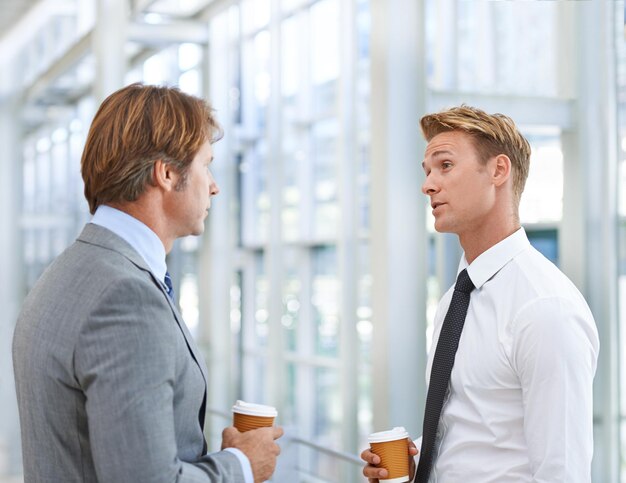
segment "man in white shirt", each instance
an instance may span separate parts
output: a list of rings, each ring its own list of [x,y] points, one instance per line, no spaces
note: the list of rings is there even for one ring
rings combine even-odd
[[[421,128],[428,143],[423,164],[426,176],[422,190],[430,199],[437,231],[457,234],[464,253],[459,265],[459,273],[466,269],[473,287],[434,441],[432,470],[418,473],[418,483],[433,482],[495,483],[546,482],[587,483],[591,481],[591,463],[593,451],[592,386],[600,346],[593,317],[583,297],[567,277],[531,246],[519,220],[518,207],[529,169],[530,147],[510,118],[499,114],[490,115],[476,108],[461,106],[421,118]],[[428,357],[427,378],[430,382],[434,354],[454,291],[452,287],[440,301],[434,323],[433,349]],[[362,472],[373,483],[388,476],[386,470],[376,467],[381,460],[368,449],[361,456],[368,463]],[[415,457],[421,444],[421,438],[410,449],[411,476],[415,474]]]
[[[208,453],[203,434],[207,395],[206,365],[176,306],[165,258],[178,237],[202,234],[212,197],[220,191],[211,174],[212,143],[221,138],[221,130],[208,103],[172,88],[133,84],[110,95],[101,105],[91,125],[80,165],[92,218],[75,242],[47,268],[27,297],[17,323],[13,341],[13,359],[21,425],[25,483],[54,482],[79,483],[260,483],[272,475],[280,449],[274,441],[283,434],[279,427],[257,429],[242,433],[230,426],[222,432],[222,451]]]

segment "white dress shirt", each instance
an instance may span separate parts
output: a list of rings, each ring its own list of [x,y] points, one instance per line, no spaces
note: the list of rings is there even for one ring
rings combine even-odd
[[[483,253],[468,266],[463,255],[458,272],[465,268],[476,288],[471,294],[470,303],[451,376],[449,392],[443,407],[430,482],[498,483],[543,482],[590,483],[593,450],[592,383],[596,368],[599,346],[597,331],[590,309],[573,283],[549,261],[529,244],[524,228],[513,234]],[[440,301],[435,318],[433,342],[427,365],[427,382],[430,378],[432,361],[444,318],[454,292],[452,287]]]
[[[144,260],[154,275],[165,287],[166,259],[165,249],[159,237],[147,226],[137,219],[121,211],[106,205],[100,205],[95,212],[91,222],[108,229],[126,241]],[[249,460],[243,452],[235,448],[224,449],[234,454],[240,462],[244,475],[245,483],[254,483],[253,474]]]

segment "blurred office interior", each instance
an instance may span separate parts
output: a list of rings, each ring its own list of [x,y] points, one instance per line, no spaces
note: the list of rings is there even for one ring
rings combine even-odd
[[[533,148],[530,175],[521,206],[521,219],[534,245],[567,274],[585,295],[596,319],[602,344],[595,384],[595,452],[592,477],[596,483],[626,483],[626,293],[626,52],[623,1],[351,0],[0,0],[0,343],[0,482],[21,482],[20,435],[10,356],[13,329],[22,299],[48,264],[71,242],[89,219],[79,169],[82,146],[96,107],[109,93],[131,82],[172,85],[212,101],[226,134],[215,146],[214,174],[221,189],[208,217],[206,235],[179,240],[168,260],[184,318],[204,351],[210,371],[208,433],[212,449],[219,449],[221,428],[229,424],[229,410],[236,399],[275,405],[287,433],[275,481],[352,483],[363,480],[358,456],[369,432],[404,425],[413,437],[419,437],[425,396],[425,364],[436,302],[455,279],[460,250],[456,237],[435,233],[426,197],[421,194],[423,141],[417,124],[423,114],[463,103],[512,116]]]

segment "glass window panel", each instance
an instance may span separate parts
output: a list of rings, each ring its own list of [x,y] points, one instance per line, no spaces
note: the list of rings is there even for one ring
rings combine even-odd
[[[124,76],[124,84],[127,85],[134,83],[140,82],[144,82],[143,69],[143,65],[138,65],[133,68],[127,71]]]
[[[621,454],[620,475],[620,482],[626,481],[626,421],[622,416],[620,419],[620,428]]]
[[[179,46],[178,51],[178,66],[181,71],[186,71],[196,67],[199,65],[202,59],[202,48],[198,44],[190,43],[184,43]]]
[[[359,347],[358,380],[358,420],[359,440],[361,445],[366,445],[366,438],[373,430],[373,421],[371,365],[371,357],[373,326],[372,319],[373,314],[372,305],[372,288],[373,278],[371,274],[369,244],[364,242],[358,248],[358,265],[357,296],[358,300],[356,329],[357,329]]]
[[[337,356],[339,348],[339,282],[337,268],[337,261],[336,246],[325,246],[314,249],[312,253],[313,257],[312,303],[316,329],[316,354],[327,356]]]
[[[337,174],[336,170],[337,148],[337,141],[339,126],[337,119],[330,119],[313,124],[311,136],[313,164],[314,216],[315,236],[322,239],[336,236],[337,232],[339,216],[339,209],[337,197]]]
[[[31,213],[35,211],[36,201],[36,162],[35,149],[32,144],[26,144],[23,156],[23,177],[22,208],[25,213]]]
[[[43,267],[47,265],[51,258],[51,254],[50,231],[48,228],[41,228],[37,230],[37,236],[36,240],[37,246],[37,260],[39,264]]]
[[[249,151],[242,159],[239,169],[242,188],[242,232],[244,246],[257,245],[266,240],[269,234],[269,215],[270,205],[269,194],[267,190],[267,169],[264,157],[265,151],[265,144],[262,139],[255,150]]]
[[[341,397],[338,370],[318,367],[315,371],[316,404],[315,415],[315,439],[318,443],[331,448],[337,448],[341,437],[342,416],[341,411]],[[317,464],[317,473],[320,477],[329,481],[335,481],[341,470],[340,461],[336,458],[318,452],[316,456]]]
[[[525,134],[532,148],[529,174],[520,204],[520,219],[522,223],[542,223],[557,222],[561,220],[563,207],[563,155],[560,143],[559,133],[549,134],[532,134]]]
[[[310,190],[310,182],[308,174],[306,132],[292,123],[285,121],[283,125],[282,147],[283,151],[283,179],[284,185],[282,193],[282,234],[285,241],[294,241],[302,238],[304,228],[307,222],[303,215],[304,194]]]
[[[269,330],[269,281],[266,276],[264,258],[263,252],[259,252],[255,260],[256,269],[254,315],[254,338],[256,342],[255,346],[260,347],[266,347]]]
[[[312,114],[325,116],[333,113],[336,109],[338,90],[339,61],[340,49],[339,41],[338,6],[336,0],[322,0],[312,6],[310,15],[311,31],[310,42],[311,56],[310,65],[312,110]]]
[[[75,120],[76,122],[72,121],[70,139],[70,166],[69,170],[70,176],[70,185],[71,197],[70,202],[73,210],[83,209],[87,210],[87,203],[84,196],[84,185],[81,174],[80,167],[80,161],[84,144],[84,134],[82,131],[82,125],[79,120]]]
[[[23,253],[24,261],[25,265],[30,266],[34,265],[37,260],[37,240],[36,233],[34,229],[26,229],[23,233]]]
[[[34,264],[26,267],[25,279],[26,289],[23,294],[24,298],[27,294],[34,286],[40,276],[42,272],[38,264]]]
[[[243,275],[241,271],[236,271],[233,275],[233,279],[230,289],[230,326],[232,337],[232,376],[234,379],[234,385],[237,395],[243,394],[242,382],[243,384],[242,373],[243,367],[242,363],[243,359],[243,342],[242,319],[243,308],[242,289]]]
[[[265,30],[258,33],[254,38],[254,53],[255,57],[254,82],[254,98],[259,106],[265,106],[269,103],[270,89],[271,84],[269,68],[270,60],[270,36],[269,31]]]
[[[618,296],[620,301],[626,300],[626,268],[624,259],[622,258],[621,262],[620,273],[618,280]],[[620,411],[622,419],[626,414],[626,375],[622,370],[620,377]],[[626,311],[622,309],[619,314],[619,321],[620,327],[626,327]],[[622,348],[626,347],[626,331],[620,330],[620,347]],[[626,356],[623,350],[620,353],[620,358],[621,362],[620,367],[625,367],[626,361]],[[622,245],[624,243],[624,238],[626,227],[622,223],[621,238]],[[626,464],[626,452],[621,460]],[[625,433],[622,437],[626,437]]]
[[[261,242],[268,237],[270,200],[267,188],[267,174],[266,169],[268,147],[265,133],[270,91],[269,60],[269,45],[270,37],[268,31],[261,31],[250,40],[245,42],[243,48],[242,103],[242,137],[246,147],[240,167],[244,200],[242,215],[244,243],[248,244]]]
[[[620,149],[618,155],[619,155],[618,174],[619,179],[618,186],[621,187],[626,187],[626,126],[620,126]],[[626,217],[626,189],[618,189],[618,212],[621,217]],[[626,102],[619,108],[625,111],[621,116],[626,120]],[[625,66],[626,62],[624,62]]]
[[[246,34],[268,25],[270,17],[270,13],[271,7],[270,0],[242,0],[241,4],[242,24],[243,33]]]
[[[299,90],[301,84],[302,60],[302,41],[304,40],[302,35],[303,19],[303,15],[293,15],[281,23],[282,32],[281,53],[281,65],[282,69],[281,84],[282,94],[287,100],[293,97]]]
[[[302,6],[308,3],[310,1],[308,0],[281,0],[281,5],[283,12],[289,12],[293,10],[298,7]]]
[[[143,80],[146,84],[159,85],[163,84],[167,82],[167,65],[165,60],[162,55],[157,54],[147,59],[143,65]]]
[[[428,47],[428,82],[433,89],[528,95],[556,96],[558,82],[557,69],[560,64],[557,57],[558,29],[558,2],[501,2],[450,0],[427,0],[427,13],[426,30]],[[528,67],[519,70],[520,64]],[[451,35],[439,35],[446,31]]]
[[[176,44],[163,50],[149,58],[143,64],[143,81],[147,84],[159,85],[172,83],[176,81],[178,74],[178,49]]]
[[[68,237],[68,230],[63,226],[52,230],[51,258],[55,258],[63,252],[68,245],[69,240]]]
[[[200,70],[194,69],[184,73],[179,76],[179,86],[181,90],[187,93],[197,96],[201,96],[202,90],[201,85],[201,81]]]
[[[35,195],[36,203],[35,210],[40,213],[45,213],[49,212],[50,206],[50,189],[51,185],[50,180],[50,150],[51,144],[49,138],[42,138],[37,141],[36,174],[36,181],[37,191]]]
[[[51,191],[51,197],[52,211],[66,214],[69,210],[68,188],[69,176],[68,168],[69,160],[69,147],[67,141],[67,131],[63,129],[59,129],[52,135],[57,138],[52,148]]]
[[[286,371],[286,392],[287,390],[286,403],[284,412],[281,416],[281,421],[283,425],[288,426],[286,425],[297,427],[299,418],[297,402],[299,396],[302,396],[298,392],[297,378],[298,370],[298,366],[293,363],[288,363]]]
[[[292,249],[285,251],[284,255],[285,271],[285,280],[283,288],[283,313],[281,319],[281,325],[284,331],[283,338],[285,346],[285,350],[294,352],[298,351],[297,343],[298,337],[298,329],[302,299],[301,295],[302,285],[299,270],[300,265],[297,251]]]
[[[306,85],[307,59],[301,54],[306,37],[304,29],[306,25],[306,12],[288,18],[282,24],[282,80],[281,84],[283,100],[281,113],[283,117],[281,138],[283,157],[283,176],[284,184],[283,191],[282,234],[285,241],[295,241],[306,235],[305,231],[307,215],[303,212],[304,197],[310,188],[307,173],[308,168],[307,163],[308,139],[305,120],[307,116],[306,109],[307,96]]]
[[[357,7],[356,19],[357,35],[358,57],[358,63],[364,62],[369,64],[370,57],[369,50],[370,46],[371,24],[370,0],[357,0]]]
[[[552,229],[537,229],[527,228],[526,231],[531,245],[541,253],[553,263],[558,266],[559,259],[558,246],[558,231],[556,228]]]
[[[157,0],[153,2],[150,2],[149,7],[150,11],[166,15],[179,16],[187,16],[194,13],[206,3],[206,0]]]
[[[314,85],[321,85],[334,80],[339,76],[339,8],[337,0],[321,0],[313,5],[310,12],[311,24],[311,80]]]
[[[246,374],[248,378],[243,388],[243,399],[247,401],[253,401],[262,404],[267,402],[267,365],[265,357],[253,355],[248,355],[246,359]]]
[[[621,447],[620,462],[620,471],[621,481],[626,481],[626,373],[623,369],[626,365],[626,307],[625,303],[626,299],[626,44],[625,40],[626,36],[626,13],[624,1],[614,2],[615,26],[616,71],[617,91],[617,127],[619,148],[617,153],[618,167],[617,191],[618,201],[618,212],[619,216],[617,229],[618,235],[618,253],[617,302],[618,306],[619,360],[619,379],[620,423],[619,427]]]
[[[370,226],[370,210],[371,166],[369,152],[369,144],[359,140],[358,153],[357,151],[358,173],[356,182],[358,219],[358,228],[362,235],[368,235]],[[370,133],[363,132],[367,136]]]

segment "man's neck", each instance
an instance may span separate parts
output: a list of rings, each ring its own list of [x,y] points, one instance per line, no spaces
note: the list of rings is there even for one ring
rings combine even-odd
[[[119,203],[110,203],[110,206],[124,212],[140,221],[153,231],[159,238],[163,244],[167,255],[173,247],[174,239],[167,236],[167,225],[159,214],[153,207],[142,198],[138,200],[133,202]]]
[[[476,227],[469,233],[459,234],[459,241],[464,251],[466,259],[469,265],[480,255],[498,243],[516,232],[520,227],[519,219],[516,217],[508,217],[508,218]]]

